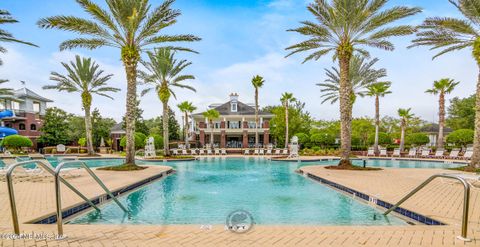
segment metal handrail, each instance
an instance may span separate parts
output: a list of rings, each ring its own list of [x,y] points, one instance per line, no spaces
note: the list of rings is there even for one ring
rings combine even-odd
[[[40,165],[43,169],[47,171],[55,177],[55,173],[49,163],[45,161],[41,160],[29,160],[15,163],[9,166],[8,167],[6,173],[6,178],[9,197],[14,233],[18,236],[20,233],[18,221],[18,217],[14,193],[12,175],[16,167],[22,166],[28,164],[35,164]],[[60,177],[59,181],[63,183],[70,189],[79,196],[87,202],[87,203],[98,211],[101,211],[97,206],[81,193],[77,190],[69,183],[64,179]]]
[[[63,219],[61,201],[60,182],[61,176],[60,178],[60,173],[63,167],[67,165],[76,164],[80,164],[90,175],[102,188],[116,203],[125,213],[129,214],[129,212],[118,200],[112,193],[105,185],[86,164],[85,162],[76,160],[77,161],[65,161],[58,164],[54,171],[55,181],[56,206],[58,235],[63,237]]]
[[[464,203],[463,208],[462,223],[461,236],[457,236],[458,239],[465,241],[471,241],[471,239],[467,238],[468,215],[469,211],[470,189],[470,184],[463,178],[457,175],[453,174],[437,174],[430,177],[404,197],[394,205],[385,212],[384,215],[387,215],[398,207],[404,202],[419,191],[436,178],[446,178],[455,179],[459,181],[463,184],[464,188]]]

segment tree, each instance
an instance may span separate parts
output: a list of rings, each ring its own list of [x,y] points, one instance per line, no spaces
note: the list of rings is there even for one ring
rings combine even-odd
[[[415,32],[415,28],[408,25],[393,26],[393,22],[421,12],[421,8],[413,8],[400,6],[384,10],[380,10],[387,4],[388,0],[335,0],[333,1],[316,1],[308,6],[309,12],[315,17],[317,22],[306,21],[302,22],[303,26],[290,30],[309,37],[310,39],[291,46],[285,49],[292,51],[287,57],[298,52],[313,51],[305,58],[304,62],[311,60],[317,60],[329,53],[333,53],[333,58],[338,61],[340,74],[339,92],[341,128],[341,159],[339,165],[351,166],[350,156],[351,148],[351,133],[352,107],[351,99],[352,93],[351,77],[349,79],[350,64],[352,57],[356,53],[368,56],[368,52],[363,48],[368,47],[378,48],[391,51],[395,47],[388,39],[392,37],[409,35]]]
[[[184,127],[184,131],[183,131],[185,143],[188,148],[189,146],[189,132],[188,134],[189,128],[189,114],[190,114],[197,109],[193,104],[192,102],[184,101],[177,105],[180,111],[184,113],[184,121],[185,119]]]
[[[160,135],[156,134],[152,134],[148,136],[146,140],[151,137],[155,138],[154,139],[154,143],[155,149],[163,149],[163,137]]]
[[[56,16],[40,19],[37,24],[42,28],[48,29],[52,28],[79,33],[80,37],[63,41],[60,45],[60,50],[80,48],[94,49],[105,46],[116,48],[120,50],[120,56],[124,66],[127,78],[126,129],[126,164],[135,166],[134,134],[135,130],[135,113],[137,74],[137,66],[141,58],[141,53],[150,48],[169,42],[197,41],[201,39],[192,35],[176,35],[160,34],[164,29],[176,23],[177,17],[181,14],[179,10],[170,9],[175,0],[166,0],[158,7],[152,8],[147,0],[126,1],[112,0],[105,0],[109,9],[104,9],[89,0],[77,0],[77,2],[91,18],[83,18],[72,16]],[[178,50],[193,51],[185,48],[171,47]]]
[[[449,0],[463,15],[467,19],[461,19],[449,17],[432,17],[428,18],[418,27],[420,30],[417,34],[417,38],[412,41],[414,43],[409,47],[422,46],[428,46],[432,49],[440,50],[437,54],[433,56],[434,59],[444,54],[464,49],[466,48],[471,50],[474,59],[479,69],[480,70],[480,32],[479,34],[480,23],[479,19],[480,15],[479,0]],[[471,159],[470,166],[474,168],[480,166],[480,71],[479,74],[476,88],[475,119],[475,134],[473,151],[473,155]]]
[[[32,141],[28,138],[20,135],[11,135],[6,137],[0,142],[0,146],[4,147],[8,149],[20,150],[23,147],[32,147],[33,145]]]
[[[141,149],[145,147],[145,143],[146,135],[140,132],[135,132],[135,149]],[[124,135],[120,141],[120,146],[125,147],[126,147],[127,143],[126,145],[127,138]]]
[[[424,145],[430,142],[430,140],[428,136],[424,133],[411,133],[413,134],[409,134],[406,138],[406,143],[413,145],[419,146]]]
[[[298,137],[299,144],[303,147],[309,146],[310,142],[310,136],[308,134],[301,132],[297,133],[294,135]]]
[[[296,99],[294,98],[292,93],[284,92],[286,93],[283,93],[281,98],[280,100],[285,110],[285,148],[289,147],[288,146],[289,140],[289,104],[296,101]]]
[[[101,142],[101,139],[107,140],[110,136],[110,131],[112,127],[116,124],[116,121],[112,118],[108,118],[102,117],[98,109],[96,107],[92,112],[92,121],[94,124],[92,131],[92,141],[94,146],[100,146]]]
[[[363,97],[369,92],[365,90],[369,85],[381,78],[386,76],[386,69],[375,69],[373,67],[378,60],[377,57],[367,62],[367,58],[357,55],[351,58],[349,72],[350,83],[352,88],[351,93],[351,103],[353,104],[357,96]],[[323,93],[320,98],[323,98],[322,104],[328,101],[332,104],[336,103],[339,99],[340,85],[340,72],[338,68],[332,66],[332,70],[326,70],[327,79],[322,83],[315,84],[321,88],[320,92]]]
[[[255,147],[259,147],[259,137],[258,133],[259,119],[258,115],[259,111],[259,106],[258,102],[259,94],[259,88],[261,88],[265,82],[265,81],[262,76],[257,75],[253,77],[251,81],[253,86],[255,90],[254,99],[255,97]]]
[[[68,121],[68,120],[71,115],[64,111],[55,107],[47,108],[46,111],[43,125],[40,130],[42,134],[41,135],[38,140],[38,142],[46,146],[54,146],[60,144],[67,144],[70,140],[68,133],[70,127]]]
[[[402,152],[404,151],[405,139],[405,132],[408,125],[410,119],[414,117],[414,114],[410,112],[411,110],[411,108],[405,109],[400,108],[399,110],[398,108],[398,115],[400,116],[401,120],[401,132],[400,151]]]
[[[154,89],[162,103],[163,111],[163,120],[168,120],[169,109],[168,102],[172,95],[176,100],[176,96],[172,89],[176,88],[185,88],[197,92],[194,88],[188,85],[182,84],[183,81],[196,79],[193,75],[181,74],[185,68],[192,64],[186,60],[178,60],[174,58],[175,52],[168,48],[160,48],[153,51],[155,52],[146,52],[149,58],[149,62],[141,62],[148,71],[148,74],[142,71],[138,74],[145,84],[149,84],[154,87],[144,89],[141,94],[142,96]],[[169,144],[168,121],[163,121],[164,155],[169,156]]]
[[[167,120],[168,126],[169,140],[180,140],[180,134],[179,136],[180,130],[180,125],[177,120],[175,116],[175,112],[169,107],[168,121]],[[163,115],[160,119],[161,124],[159,129],[160,133],[163,133],[163,125],[164,121],[163,120]]]
[[[461,129],[454,131],[448,135],[446,139],[447,143],[451,143],[460,146],[464,147],[468,145],[468,144],[472,144],[474,140],[474,131],[470,129]]]
[[[456,82],[452,79],[446,78],[442,79],[434,82],[433,87],[430,89],[426,90],[426,92],[435,95],[439,95],[439,128],[437,144],[437,148],[443,148],[444,144],[444,137],[445,115],[445,94],[450,94],[454,89],[460,82]]]
[[[383,132],[379,132],[378,135],[378,144],[381,145],[389,145],[393,143],[392,138],[388,133]],[[369,144],[374,144],[375,142],[376,137],[374,136],[369,136],[368,141]]]
[[[324,147],[335,144],[335,136],[328,133],[315,133],[317,134],[313,134],[310,138],[310,141],[315,145],[319,145],[322,147]]]
[[[136,132],[140,132],[146,135],[150,134],[149,133],[149,129],[147,126],[143,117],[143,109],[140,108],[140,100],[137,99],[135,102],[135,108],[133,113],[135,121],[135,130]],[[122,119],[122,128],[126,129],[126,114]]]
[[[358,140],[356,145],[358,145],[362,146],[362,148],[368,145],[368,140],[372,133],[374,133],[375,128],[374,126],[374,122],[372,119],[366,118],[358,118],[352,120],[352,137],[354,137]]]
[[[219,118],[220,117],[220,113],[216,110],[214,109],[210,109],[204,112],[203,111],[203,115],[209,122],[209,128],[211,132],[210,135],[210,144],[213,148],[214,141],[213,132],[213,122],[214,120]]]
[[[120,89],[107,86],[107,81],[110,80],[113,74],[104,75],[104,71],[100,69],[98,64],[97,64],[89,58],[82,58],[78,55],[76,55],[75,60],[70,62],[70,64],[63,62],[61,63],[67,72],[67,76],[56,72],[51,72],[50,80],[55,81],[57,85],[49,85],[43,86],[43,89],[54,89],[61,92],[63,91],[71,93],[80,93],[85,116],[85,124],[87,147],[88,155],[94,155],[95,151],[94,150],[92,136],[92,123],[91,114],[92,96],[94,94],[112,99],[107,93],[120,91]]]
[[[446,121],[447,125],[451,128],[455,130],[462,129],[475,129],[475,95],[472,95],[469,97],[461,99],[457,97],[453,98],[450,102],[448,109],[448,117]]]
[[[391,84],[391,82],[378,82],[372,84],[367,87],[368,92],[367,93],[368,96],[375,97],[375,134],[374,149],[376,154],[380,153],[379,152],[379,147],[378,149],[379,141],[379,137],[380,119],[380,115],[379,98],[391,93],[393,92],[389,91]]]

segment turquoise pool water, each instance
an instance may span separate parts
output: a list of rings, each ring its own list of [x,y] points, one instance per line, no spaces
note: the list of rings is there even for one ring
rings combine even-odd
[[[109,166],[120,165],[125,160],[121,159],[82,159],[81,161],[85,162],[89,167],[98,167]],[[72,161],[70,160],[62,160],[62,156],[47,156],[46,158],[55,168],[60,162],[65,161]],[[78,164],[73,164],[68,166],[69,168],[72,167],[80,167],[80,165]]]
[[[273,162],[262,159],[222,158],[224,159],[208,159],[191,162],[183,162],[167,163],[176,169],[177,173],[159,181],[146,186],[120,199],[128,208],[131,213],[130,219],[112,202],[104,206],[101,213],[91,212],[69,222],[76,224],[224,224],[228,214],[234,210],[241,209],[249,211],[257,224],[352,225],[400,225],[405,223],[399,219],[392,216],[386,217],[382,216],[381,212],[350,197],[295,173],[299,166],[308,164],[277,162]]]
[[[369,159],[365,161],[367,166],[375,167],[406,168],[449,168],[463,166],[466,164],[453,163],[449,163],[429,161],[400,160],[391,160],[373,159]],[[304,162],[303,161],[302,166],[315,165],[335,165],[338,161],[333,160],[333,161]],[[355,165],[362,166],[363,164],[363,160],[351,160]],[[282,160],[277,162],[283,162]]]

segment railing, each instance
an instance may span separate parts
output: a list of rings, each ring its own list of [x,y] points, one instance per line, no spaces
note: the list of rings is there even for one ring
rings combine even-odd
[[[61,202],[61,198],[60,183],[62,179],[60,176],[61,171],[64,166],[74,164],[80,164],[89,174],[115,202],[125,213],[129,214],[129,212],[118,200],[104,184],[86,164],[85,162],[81,161],[65,161],[58,164],[54,171],[55,181],[56,208],[58,234],[60,237],[63,236],[63,220]]]
[[[15,234],[20,234],[17,210],[15,200],[13,185],[13,180],[12,175],[14,171],[17,167],[22,166],[29,164],[35,164],[39,165],[44,169],[54,176],[56,175],[53,169],[50,164],[45,161],[39,160],[30,160],[16,163],[11,165],[7,168],[6,177],[8,191],[11,211],[14,231]],[[92,202],[80,192],[76,189],[69,183],[67,181],[60,177],[58,180],[66,185],[70,189],[84,200],[91,206],[100,212],[100,209]]]
[[[430,177],[417,187],[399,201],[384,213],[384,215],[387,215],[398,207],[404,202],[419,191],[436,178],[445,178],[454,179],[459,181],[463,184],[464,188],[464,203],[463,208],[462,223],[461,236],[457,236],[457,238],[463,241],[471,241],[471,239],[467,238],[468,216],[469,210],[470,190],[470,186],[468,182],[463,178],[457,175],[453,174],[437,174]]]

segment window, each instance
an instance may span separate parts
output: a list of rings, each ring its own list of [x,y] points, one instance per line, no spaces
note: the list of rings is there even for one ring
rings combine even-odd
[[[40,103],[38,102],[34,102],[33,105],[33,111],[38,113],[39,111],[40,113]]]
[[[30,130],[34,130],[35,132],[36,129],[36,125],[35,124],[31,124],[30,126]]]
[[[6,106],[5,101],[6,100],[1,100],[0,103],[0,110],[3,110],[7,108],[4,106]]]
[[[5,127],[12,128],[12,124],[10,123],[5,123]]]
[[[11,102],[12,106],[12,109],[15,110],[19,110],[20,108],[20,103],[15,101],[13,101]]]
[[[236,121],[229,121],[229,127],[227,128],[232,129],[239,129],[240,127],[240,122]]]
[[[25,130],[25,124],[21,123],[19,125],[19,130]]]
[[[237,112],[237,103],[231,103],[231,111],[233,112]]]

